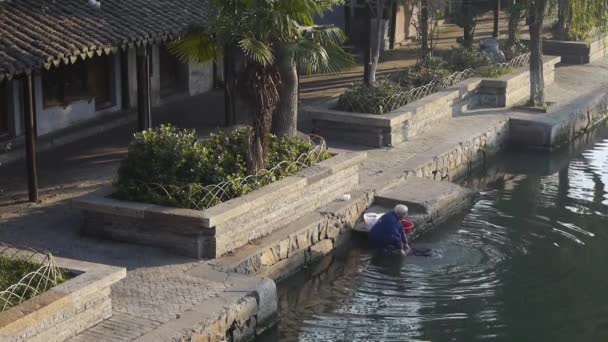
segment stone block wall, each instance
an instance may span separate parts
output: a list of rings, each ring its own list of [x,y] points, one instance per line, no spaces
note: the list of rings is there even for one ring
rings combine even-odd
[[[529,68],[525,67],[515,72],[496,79],[486,79],[482,80],[472,104],[473,106],[494,107],[510,107],[516,105],[530,97],[530,77]],[[561,57],[549,56],[545,56],[543,63],[543,72],[545,85],[553,84],[555,78],[555,66],[560,63]]]
[[[459,115],[466,110],[477,92],[477,88],[480,83],[480,79],[467,79],[454,86],[433,94],[427,96],[419,100],[405,106],[391,113],[408,112],[410,113],[407,123],[407,135],[398,137],[394,139],[397,144],[407,140],[409,138],[416,136],[441,123],[448,121],[453,117]]]
[[[573,64],[577,65],[590,63],[604,57],[608,56],[608,36],[598,37],[594,38],[591,42],[564,41],[548,39],[543,39],[543,54],[551,56],[561,56],[561,62],[565,64]]]
[[[479,135],[474,136],[442,154],[438,155],[430,161],[427,160],[407,171],[406,177],[411,177],[413,176],[427,179],[451,181],[472,171],[478,166],[485,163],[488,158],[504,149],[509,144],[510,132],[509,120],[506,119],[498,123],[489,130]]]
[[[123,241],[162,247],[179,254],[201,259],[206,258],[216,258],[247,244],[251,241],[265,236],[282,227],[333,201],[357,186],[359,181],[358,166],[366,157],[365,153],[348,152],[339,154],[330,159],[243,196],[225,202],[203,211],[173,208],[154,205],[116,200],[108,197],[112,189],[73,202],[74,207],[82,209],[84,214],[83,233]]]
[[[251,252],[247,249],[237,251],[234,255],[225,257],[214,262],[213,266],[220,271],[262,276],[279,281],[295,273],[303,267],[312,265],[350,239],[351,229],[371,202],[371,197],[367,192],[355,191],[349,201],[337,200],[287,226],[276,234],[257,241]]]
[[[380,115],[361,113],[353,113],[335,110],[337,103],[336,99],[319,106],[310,106],[304,108],[305,115],[312,120],[314,133],[324,136],[328,140],[373,147],[396,146],[456,116],[460,115],[471,107],[483,106],[500,107],[507,107],[515,105],[529,97],[530,91],[530,69],[526,67],[497,79],[486,79],[472,78],[462,81],[451,87],[425,97],[386,114]],[[555,67],[560,61],[560,57],[548,56],[544,58],[544,75],[546,84],[552,84],[555,78]]]
[[[339,171],[332,175],[308,184],[300,189],[293,187],[287,187],[283,194],[272,201],[249,211],[244,215],[240,215],[215,226],[216,238],[216,256],[222,255],[256,239],[267,235],[293,221],[297,222],[299,218],[329,203],[357,186],[359,182],[359,176],[358,165]]]
[[[56,258],[57,265],[62,268],[78,274],[77,276],[15,307],[0,313],[0,340],[6,342],[63,342],[112,315],[111,290],[112,285],[126,276],[126,269],[60,258]]]

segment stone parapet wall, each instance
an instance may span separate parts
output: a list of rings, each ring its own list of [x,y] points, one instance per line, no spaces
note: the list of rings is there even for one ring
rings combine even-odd
[[[529,68],[525,67],[497,79],[487,79],[473,78],[462,81],[453,86],[423,98],[386,114],[379,115],[362,113],[354,113],[335,110],[337,103],[337,98],[320,105],[307,107],[303,109],[305,115],[312,120],[314,133],[324,136],[328,140],[373,147],[396,146],[413,137],[423,133],[433,127],[463,113],[471,107],[486,106],[499,107],[512,106],[521,102],[530,95],[530,77]],[[547,56],[544,60],[544,75],[546,84],[553,83],[555,76],[555,65],[560,62],[560,57]]]
[[[529,98],[530,94],[530,73],[528,67],[496,79],[484,79],[479,86],[474,106],[509,107],[516,105]],[[560,63],[562,57],[548,56],[543,57],[543,74],[546,87],[555,81],[555,66]]]
[[[604,57],[608,56],[608,36],[604,36],[602,37],[596,37],[590,42],[581,42],[565,41],[545,39],[543,41],[543,55],[562,56],[562,62],[566,64],[588,64]]]
[[[594,126],[608,118],[608,94],[605,89],[599,89],[593,93],[581,98],[576,105],[566,107],[557,114],[535,118],[528,118],[512,117],[510,120],[510,134],[509,143],[514,146],[524,147],[529,149],[550,150],[561,147],[570,142],[580,135],[591,130]]]
[[[57,266],[65,270],[75,272],[77,276],[15,307],[0,313],[0,341],[7,342],[27,341],[32,342],[62,342],[93,326],[112,315],[111,285],[126,277],[126,270],[122,268],[96,264],[60,258],[56,258]]]
[[[236,249],[254,240],[270,234],[274,231],[327,204],[356,187],[359,182],[358,166],[366,157],[366,153],[344,152],[294,175],[275,182],[244,196],[230,200],[203,211],[173,208],[141,203],[121,201],[107,197],[112,193],[112,189],[73,202],[74,207],[82,209],[84,214],[83,231],[87,234],[118,240],[167,248],[175,253],[201,259],[206,258],[216,258]]]
[[[246,246],[236,251],[233,255],[224,257],[211,264],[220,271],[262,276],[279,281],[295,273],[304,266],[313,264],[349,239],[351,229],[372,200],[367,192],[356,191],[351,194],[351,199],[347,201],[337,200],[325,206],[321,209],[311,213],[284,227],[274,234],[262,239],[257,240],[255,244]]]

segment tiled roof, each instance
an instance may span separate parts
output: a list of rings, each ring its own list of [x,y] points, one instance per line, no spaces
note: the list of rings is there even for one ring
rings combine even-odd
[[[95,55],[108,54],[119,49],[151,42],[159,42],[176,39],[190,25],[196,23],[204,23],[210,14],[211,9],[209,0],[99,0],[100,4],[98,8],[90,3],[96,0],[0,0],[0,80],[31,71],[89,58]]]

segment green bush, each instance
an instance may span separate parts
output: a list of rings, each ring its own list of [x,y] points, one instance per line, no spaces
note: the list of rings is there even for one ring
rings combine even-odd
[[[477,50],[460,47],[456,48],[452,48],[446,52],[443,56],[448,69],[453,72],[463,71],[467,69],[475,69],[492,64],[492,60]]]
[[[518,40],[513,43],[509,43],[505,41],[500,44],[501,49],[504,53],[507,60],[511,60],[519,56],[530,52],[529,46]]]
[[[119,199],[194,209],[202,209],[245,194],[267,184],[294,173],[305,167],[330,157],[326,149],[314,154],[310,153],[318,147],[311,141],[295,138],[281,138],[271,135],[270,139],[267,169],[276,168],[275,172],[248,178],[246,183],[241,182],[247,177],[246,164],[246,152],[251,128],[240,129],[229,132],[222,131],[212,134],[206,141],[200,141],[193,130],[183,130],[167,125],[136,134],[129,147],[128,155],[121,164],[115,184],[116,190],[115,197]],[[223,191],[216,193],[208,187],[217,184],[225,184]],[[303,154],[313,155],[313,159],[302,159],[303,164],[293,164]]]
[[[338,108],[345,111],[362,113],[381,114],[386,113],[396,109],[403,105],[402,94],[407,90],[397,83],[388,79],[379,79],[374,85],[370,86],[362,82],[357,82],[348,90],[340,96],[338,103]]]
[[[486,66],[483,66],[477,69],[477,76],[484,78],[497,78],[510,73],[512,71],[510,68],[502,67],[498,65],[494,64]]]
[[[428,67],[415,67],[409,68],[402,72],[398,76],[398,82],[403,88],[410,89],[419,87],[424,86],[432,82],[438,81],[450,75],[450,71],[444,68],[434,68],[430,66]]]

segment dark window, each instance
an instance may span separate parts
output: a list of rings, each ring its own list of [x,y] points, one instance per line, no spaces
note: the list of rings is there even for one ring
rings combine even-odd
[[[112,61],[111,56],[103,56],[90,59],[67,66],[63,66],[49,70],[43,74],[43,99],[45,108],[56,106],[64,106],[71,102],[79,100],[90,100],[95,98],[97,108],[105,107],[112,104],[111,88],[112,72]]]
[[[8,134],[8,92],[7,90],[8,86],[6,82],[0,81],[0,137]]]

